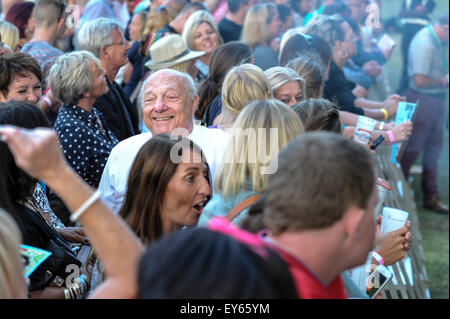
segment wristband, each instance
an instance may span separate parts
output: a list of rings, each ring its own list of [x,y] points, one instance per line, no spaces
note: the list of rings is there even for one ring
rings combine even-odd
[[[44,100],[48,105],[49,108],[51,108],[53,104],[51,100],[46,96],[44,96],[43,98],[43,102]]]
[[[392,145],[393,144],[395,143],[394,135],[392,131],[393,130],[389,130],[388,129],[387,134]]]
[[[380,108],[380,110],[384,115],[384,120],[386,121],[389,117],[388,111],[384,108]]]
[[[78,210],[73,213],[70,217],[71,222],[76,222],[93,203],[98,200],[101,194],[98,190],[94,193],[93,193],[91,197],[84,203],[82,205]]]
[[[380,264],[378,265],[383,265],[384,263],[384,261],[381,255],[375,251],[372,251],[371,253],[373,258]]]

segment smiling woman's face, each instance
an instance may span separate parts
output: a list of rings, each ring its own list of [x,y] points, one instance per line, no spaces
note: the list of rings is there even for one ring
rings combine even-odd
[[[36,105],[42,95],[41,83],[34,73],[25,71],[24,74],[25,76],[19,74],[10,84],[6,96],[0,92],[0,102],[6,102],[12,100],[26,101]]]
[[[218,42],[217,35],[209,23],[203,22],[198,25],[194,34],[194,51],[202,51],[206,52],[206,55],[211,54],[218,46]]]
[[[181,162],[167,185],[165,192],[161,209],[161,217],[164,234],[165,233],[183,226],[192,226],[197,224],[199,217],[211,195],[211,190],[209,182],[209,172],[207,166],[198,153],[191,151],[182,155]]]

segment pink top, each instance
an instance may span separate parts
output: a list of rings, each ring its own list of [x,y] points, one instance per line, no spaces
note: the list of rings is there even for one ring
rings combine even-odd
[[[228,5],[226,1],[224,0],[222,0],[212,14],[213,17],[216,23],[219,23],[225,16],[228,12]]]

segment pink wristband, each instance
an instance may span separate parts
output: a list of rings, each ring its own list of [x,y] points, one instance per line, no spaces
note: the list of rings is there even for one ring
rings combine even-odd
[[[388,129],[387,134],[392,145],[393,144],[395,143],[394,135],[392,131],[393,130],[389,130]]]
[[[384,261],[381,255],[375,251],[370,252],[372,253],[372,257],[377,260],[377,262],[380,264],[378,265],[383,265],[384,263]]]

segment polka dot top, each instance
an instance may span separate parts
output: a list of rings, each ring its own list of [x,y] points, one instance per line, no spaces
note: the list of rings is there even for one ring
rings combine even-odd
[[[106,162],[112,149],[119,141],[111,130],[107,126],[106,122],[103,117],[102,113],[93,107],[91,113],[75,105],[69,105],[63,104],[59,111],[54,127],[59,136],[60,146],[68,162],[84,180],[92,187],[97,188]]]

